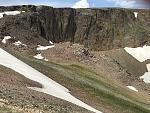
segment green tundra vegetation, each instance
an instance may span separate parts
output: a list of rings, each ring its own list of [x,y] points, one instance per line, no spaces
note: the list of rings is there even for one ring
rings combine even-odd
[[[94,103],[99,105],[103,105],[104,108],[108,108],[112,110],[115,113],[150,113],[150,103],[146,103],[144,100],[144,97],[138,96],[138,94],[132,92],[123,87],[109,79],[104,75],[100,73],[90,69],[86,66],[85,66],[78,64],[66,64],[50,62],[47,62],[35,59],[30,57],[26,57],[17,53],[13,53],[15,56],[26,63],[44,74],[54,80],[63,85],[69,89],[73,95],[77,95],[75,93],[76,89],[78,89],[78,93],[82,93],[86,92],[86,97],[89,99],[94,99]],[[80,97],[80,99],[84,101],[84,97]]]

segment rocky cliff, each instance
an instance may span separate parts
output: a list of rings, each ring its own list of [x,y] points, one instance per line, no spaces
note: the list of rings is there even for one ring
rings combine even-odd
[[[60,8],[54,8],[46,6],[35,6],[30,5],[26,6],[22,6],[0,7],[0,12],[18,10],[27,11],[15,16],[6,16],[0,19],[0,39],[4,36],[9,35],[25,42],[31,44],[47,43],[48,39],[56,43],[60,42],[69,41],[73,43],[78,43],[83,44],[87,47],[94,50],[106,50],[116,48],[121,48],[126,46],[130,46],[134,47],[149,44],[150,38],[150,10],[138,9],[139,10],[133,9],[108,8],[98,9],[82,9]],[[137,17],[135,16],[134,12],[137,12]]]

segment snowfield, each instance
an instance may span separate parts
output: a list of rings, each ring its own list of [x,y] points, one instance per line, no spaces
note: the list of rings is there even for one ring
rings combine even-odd
[[[128,88],[136,92],[138,92],[138,91],[135,87],[131,86],[127,86]]]
[[[127,52],[139,61],[142,62],[143,62],[148,59],[150,59],[150,46],[145,46],[141,47],[133,48],[126,47],[124,48],[126,51]]]
[[[142,78],[145,83],[150,83],[150,64],[145,65],[147,66],[147,68],[148,72],[144,72],[146,73],[144,75],[140,77],[141,80]]]
[[[41,84],[42,84],[42,88],[33,87],[29,87],[30,89],[45,93],[53,96],[67,101],[84,108],[90,111],[92,111],[96,113],[103,113],[99,111],[88,105],[76,98],[70,94],[68,89],[54,81],[46,76],[25,63],[13,56],[2,49],[0,47],[0,65],[2,65],[15,71],[19,73],[29,79],[37,82]]]
[[[126,47],[124,48],[126,52],[127,52],[140,62],[143,62],[149,59],[150,59],[150,46],[144,46],[142,47],[132,48]],[[140,77],[141,80],[142,78],[145,83],[150,83],[150,64],[145,65],[147,66],[147,68],[148,72],[144,72],[146,73],[144,75]]]
[[[4,14],[9,15],[17,15],[21,13],[21,11],[5,11],[7,12],[4,12],[0,13],[0,18],[4,18],[3,17]],[[24,11],[22,11],[22,12],[26,12]]]
[[[147,69],[149,73],[150,71],[150,64],[145,65],[147,66]]]
[[[150,83],[150,72],[145,72],[145,74],[139,78],[142,79],[144,79],[142,80],[146,83]]]

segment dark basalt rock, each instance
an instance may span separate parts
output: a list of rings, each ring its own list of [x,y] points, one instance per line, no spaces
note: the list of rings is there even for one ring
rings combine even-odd
[[[115,48],[122,48],[126,46],[136,47],[144,45],[149,44],[150,38],[150,9],[137,9],[139,10],[133,9],[108,8],[100,9],[82,9],[60,8],[54,8],[47,6],[36,6],[29,5],[25,6],[20,6],[0,7],[0,12],[12,10],[23,10],[27,12],[14,16],[6,16],[0,19],[0,37],[6,35],[10,35],[31,44],[46,44],[48,40],[50,40],[56,43],[61,42],[70,41],[74,43],[78,43],[83,44],[87,47],[94,50],[107,50]],[[134,15],[134,12],[138,12],[138,16],[137,19]]]

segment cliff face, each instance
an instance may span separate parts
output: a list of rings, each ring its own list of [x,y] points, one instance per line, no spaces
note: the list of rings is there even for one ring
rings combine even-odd
[[[25,10],[26,12],[19,15],[13,16],[6,16],[0,19],[0,35],[1,37],[5,35],[10,35],[19,39],[20,38],[25,41],[33,43],[46,42],[46,40],[50,40],[54,42],[60,42],[69,41],[83,44],[91,49],[98,50],[106,50],[115,48],[119,48],[127,46],[133,46],[131,47],[141,46],[149,43],[150,39],[150,10],[143,10],[121,9],[114,9],[110,8],[106,9],[82,9],[60,8],[55,8],[44,6],[14,6],[10,7],[0,7],[0,12],[11,10]],[[137,12],[138,14],[137,18],[135,17],[134,12]]]

